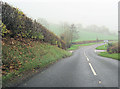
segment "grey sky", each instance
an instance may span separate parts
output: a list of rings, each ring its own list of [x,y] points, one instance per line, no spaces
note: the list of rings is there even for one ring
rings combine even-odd
[[[48,21],[54,23],[66,22],[73,23],[80,23],[84,25],[88,25],[95,24],[99,26],[105,25],[106,26],[111,30],[114,31],[118,29],[118,1],[120,0],[1,0],[7,2],[11,5],[15,6],[19,8],[28,16],[34,19],[40,18],[44,18]]]

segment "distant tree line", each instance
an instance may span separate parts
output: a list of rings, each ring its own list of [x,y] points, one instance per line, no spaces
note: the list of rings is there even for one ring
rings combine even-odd
[[[25,38],[29,38],[42,41],[47,42],[53,45],[57,45],[59,47],[65,49],[65,42],[56,36],[55,34],[51,32],[46,28],[39,23],[35,20],[33,20],[25,15],[24,13],[17,8],[15,8],[11,6],[6,3],[2,2],[2,23],[1,27],[3,28],[1,32],[3,32],[0,34],[4,37],[9,37],[18,38],[20,37]]]
[[[104,26],[91,25],[84,27],[81,25],[83,24],[76,24],[78,30],[83,30],[93,32],[105,34],[114,35],[117,33],[111,33],[109,29],[110,28],[108,28],[105,26]]]
[[[117,31],[115,32],[110,32],[109,28],[107,28],[107,27],[103,25],[104,26],[90,25],[84,27],[82,24],[73,24],[75,25],[77,30],[80,31],[82,30],[85,31],[93,32],[106,34],[107,35],[117,35]],[[38,18],[38,20],[36,21],[38,21],[43,25],[48,28],[50,29],[48,30],[54,31],[52,32],[56,33],[59,37],[61,32],[62,34],[64,31],[61,25],[65,24],[64,23],[60,24],[62,23],[58,24],[48,23],[46,19],[44,18]],[[51,27],[52,27],[52,28],[51,29]],[[57,27],[57,28],[56,29],[56,27]]]

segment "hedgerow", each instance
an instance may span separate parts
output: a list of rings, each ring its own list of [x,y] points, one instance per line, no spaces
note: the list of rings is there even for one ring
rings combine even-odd
[[[111,54],[112,53],[120,53],[118,49],[118,43],[108,43],[108,45],[107,52]]]
[[[4,34],[2,36],[4,37],[9,36],[11,38],[31,38],[37,40],[38,40],[49,43],[53,45],[55,45],[61,48],[65,49],[65,42],[63,41],[59,38],[53,33],[51,32],[46,28],[39,23],[35,20],[33,20],[25,15],[22,11],[17,8],[14,7],[9,5],[6,3],[2,2],[2,23],[6,26],[6,30],[7,28],[9,32],[2,33]]]

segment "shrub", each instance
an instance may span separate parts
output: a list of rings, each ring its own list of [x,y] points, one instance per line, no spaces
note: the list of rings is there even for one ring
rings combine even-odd
[[[118,43],[114,43],[114,44],[112,43],[108,43],[108,44],[107,52],[110,53],[119,53],[118,48]]]

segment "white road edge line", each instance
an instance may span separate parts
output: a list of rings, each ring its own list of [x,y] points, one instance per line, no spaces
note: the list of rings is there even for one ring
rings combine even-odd
[[[97,75],[90,62],[89,65],[94,75]]]

